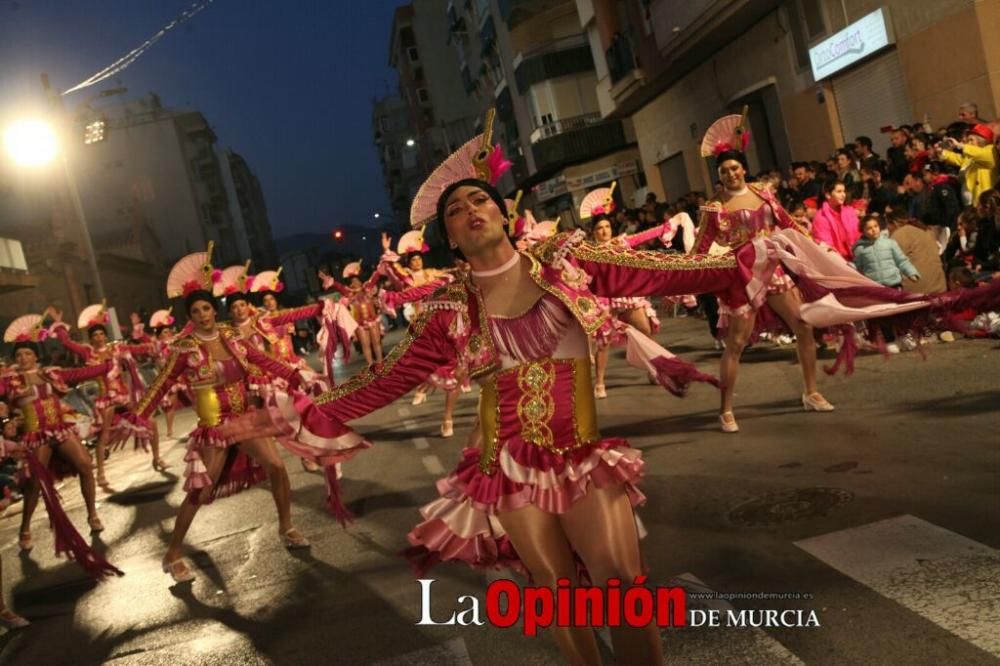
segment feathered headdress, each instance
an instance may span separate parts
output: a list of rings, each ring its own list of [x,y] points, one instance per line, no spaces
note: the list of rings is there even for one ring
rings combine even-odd
[[[437,203],[444,190],[457,181],[469,178],[476,178],[495,185],[503,174],[513,166],[511,162],[505,159],[501,146],[492,144],[492,135],[496,109],[489,109],[485,119],[483,133],[467,142],[436,168],[418,190],[411,207],[410,220],[412,228],[420,228],[435,218],[437,214]]]
[[[741,115],[727,115],[717,120],[709,127],[701,144],[701,157],[708,157],[717,156],[722,153],[731,150],[738,150],[744,152],[748,149],[750,140],[750,132],[748,122],[748,107],[744,106]]]
[[[425,227],[421,227],[420,229],[407,232],[401,236],[397,246],[397,254],[404,255],[414,252],[425,253],[429,251],[429,247],[424,240],[424,231]]]
[[[193,292],[200,290],[213,292],[213,282],[221,277],[221,272],[214,271],[211,263],[211,259],[214,243],[210,240],[206,252],[193,253],[184,257],[177,262],[171,270],[167,278],[166,291],[168,298],[186,297]]]
[[[254,279],[248,272],[249,271],[250,259],[243,265],[236,265],[228,267],[222,271],[221,276],[215,283],[213,289],[213,293],[216,297],[229,296],[236,294],[245,294],[249,293]]]
[[[579,214],[581,219],[588,219],[594,216],[602,214],[609,214],[615,211],[615,203],[613,197],[614,190],[616,189],[617,181],[614,181],[609,188],[601,188],[593,190],[586,195],[580,205]]]
[[[343,278],[348,279],[354,277],[359,277],[361,273],[361,260],[356,262],[352,262],[346,265],[343,271]]]
[[[41,315],[33,314],[28,314],[20,317],[13,321],[7,328],[4,334],[3,340],[8,343],[23,342],[28,342],[37,343],[45,339],[49,333],[42,327],[43,318]]]
[[[162,309],[154,312],[150,318],[149,324],[151,328],[155,329],[173,325],[175,320],[171,315],[172,307],[167,309]]]
[[[267,292],[280,293],[284,290],[284,285],[279,278],[282,271],[283,267],[279,267],[276,271],[264,271],[253,277],[251,288],[252,293]]]
[[[79,314],[77,324],[78,328],[86,330],[92,326],[101,325],[106,325],[108,322],[108,315],[105,302],[89,305]]]

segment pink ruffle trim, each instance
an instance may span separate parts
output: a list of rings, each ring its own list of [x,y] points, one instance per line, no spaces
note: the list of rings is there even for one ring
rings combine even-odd
[[[542,448],[520,441],[510,442],[499,451],[496,472],[484,475],[479,466],[481,453],[477,448],[467,448],[454,474],[438,482],[440,498],[420,509],[425,519],[408,534],[412,547],[404,553],[418,574],[423,574],[436,563],[444,561],[461,561],[475,568],[497,569],[507,567],[526,574],[524,566],[495,516],[499,513],[532,505],[550,513],[565,513],[593,487],[601,488],[624,484],[633,508],[644,503],[646,498],[635,485],[642,473],[643,462],[639,451],[629,447],[625,439],[614,438],[603,440],[560,456]]]

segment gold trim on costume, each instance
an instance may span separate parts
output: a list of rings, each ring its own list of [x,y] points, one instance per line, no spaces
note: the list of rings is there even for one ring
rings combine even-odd
[[[181,352],[176,350],[171,352],[163,368],[146,391],[136,407],[136,414],[143,414],[150,406],[154,400],[156,395],[167,381],[180,357]]]
[[[523,392],[515,408],[522,427],[521,435],[524,440],[559,455],[593,443],[601,438],[597,425],[596,403],[593,393],[590,361],[586,358],[573,359],[546,359],[523,364],[496,373],[481,385],[479,414],[483,445],[479,466],[484,474],[493,474],[500,447],[498,428],[502,418],[497,385],[500,377],[510,373],[516,373],[518,386]],[[558,446],[549,424],[555,412],[555,401],[550,394],[559,365],[570,365],[573,377],[572,410],[574,440],[566,446]]]
[[[580,260],[650,270],[666,271],[671,270],[696,270],[716,268],[733,268],[737,266],[736,258],[731,255],[668,254],[655,251],[636,250],[611,243],[599,245],[585,241],[569,249],[572,255]]]
[[[192,388],[195,398],[195,409],[199,419],[199,426],[206,427],[216,427],[221,423],[222,409],[221,402],[214,386],[200,386]]]

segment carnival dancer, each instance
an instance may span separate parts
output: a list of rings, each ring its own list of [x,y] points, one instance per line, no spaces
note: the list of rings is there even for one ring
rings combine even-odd
[[[218,297],[224,297],[233,325],[244,339],[261,352],[268,353],[295,369],[318,391],[326,390],[334,385],[332,362],[327,362],[330,382],[318,375],[288,347],[283,347],[282,340],[288,338],[286,327],[294,326],[293,321],[320,316],[333,327],[333,340],[342,339],[346,357],[349,357],[349,342],[353,321],[340,305],[329,300],[324,300],[313,305],[280,312],[270,313],[258,311],[251,302],[252,286],[257,283],[257,277],[248,273],[250,261],[245,264],[225,268],[213,286],[213,294]],[[289,393],[289,387],[282,378],[265,375],[250,375],[247,380],[255,400],[262,402],[273,400],[276,392]],[[307,472],[318,472],[321,467],[307,457],[302,457],[301,462]],[[272,280],[271,275],[265,275],[264,280]]]
[[[422,302],[439,288],[451,282],[453,278],[450,272],[437,269],[424,269],[422,254],[430,250],[424,241],[424,228],[407,232],[400,238],[396,253],[392,253],[388,235],[383,233],[383,263],[388,268],[385,272],[391,284],[400,290],[399,294],[412,294],[413,290],[423,288],[426,297],[406,303],[404,313],[408,322],[413,321],[422,312]],[[434,371],[426,382],[416,389],[411,403],[416,406],[425,403],[428,395],[438,388],[445,392],[444,412],[440,428],[441,437],[446,438],[453,436],[453,415],[460,388],[470,392],[467,375],[456,363],[441,367]],[[388,306],[395,305],[393,292],[385,292],[382,303]],[[400,257],[404,258],[406,266],[400,266]],[[404,296],[397,297],[402,300]]]
[[[423,509],[426,520],[410,533],[411,557],[420,571],[440,560],[455,560],[482,567],[510,566],[529,573],[536,584],[553,587],[561,577],[578,582],[575,557],[579,555],[596,585],[615,577],[630,582],[643,573],[633,507],[645,499],[634,485],[642,471],[641,453],[619,438],[602,438],[597,429],[587,336],[610,323],[608,313],[597,305],[596,295],[637,296],[681,294],[719,289],[738,300],[745,289],[734,258],[647,253],[616,245],[597,246],[584,242],[582,232],[558,235],[524,252],[517,252],[506,233],[505,203],[492,184],[509,164],[491,143],[492,112],[483,132],[443,163],[418,191],[410,215],[414,227],[435,220],[454,253],[471,264],[471,278],[448,286],[431,300],[384,363],[369,368],[303,410],[304,427],[344,438],[352,432],[343,424],[393,402],[426,379],[435,368],[461,358],[481,386],[480,409],[483,449],[467,449],[455,473],[438,484],[443,496]],[[618,663],[645,664],[660,663],[660,642],[655,626],[611,629]],[[601,663],[592,630],[555,626],[551,631],[567,659],[573,663]]]
[[[5,330],[4,341],[13,344],[15,365],[7,368],[0,376],[0,398],[22,412],[24,434],[20,443],[24,446],[25,462],[24,474],[28,484],[24,494],[24,503],[19,535],[19,546],[24,552],[33,549],[31,521],[41,493],[54,531],[56,556],[64,553],[79,564],[87,573],[99,580],[111,574],[121,575],[120,571],[92,550],[73,525],[63,509],[54,485],[57,479],[75,474],[79,476],[81,492],[87,511],[87,521],[92,534],[103,531],[104,527],[97,513],[93,464],[89,454],[83,446],[61,400],[72,384],[105,376],[115,361],[110,360],[79,368],[41,367],[41,342],[50,334],[42,326],[42,316],[33,314],[19,317]]]
[[[615,242],[634,248],[653,240],[659,239],[666,245],[673,237],[670,221],[638,234],[614,236],[611,219],[615,206],[613,195],[617,184],[615,180],[610,187],[593,190],[584,197],[579,210],[581,220],[591,220],[591,240],[598,244]],[[612,314],[632,326],[647,338],[659,331],[660,323],[655,309],[649,299],[638,297],[626,298],[601,298],[601,304],[610,309]],[[601,400],[607,397],[605,378],[610,349],[608,339],[595,339],[595,396]]]
[[[251,387],[264,386],[269,378],[280,377],[293,389],[303,383],[300,372],[266,355],[241,335],[236,328],[217,323],[217,304],[212,292],[214,272],[210,263],[211,243],[208,252],[196,253],[181,259],[168,276],[167,293],[169,298],[183,297],[188,315],[194,325],[191,333],[176,340],[166,364],[128,419],[140,435],[147,434],[151,426],[149,420],[161,400],[175,383],[184,380],[194,395],[198,424],[188,439],[184,488],[187,494],[179,510],[171,540],[163,560],[163,570],[176,581],[191,580],[195,575],[181,555],[184,538],[200,506],[241,491],[262,481],[266,473],[278,513],[278,533],[286,548],[306,548],[310,543],[291,522],[289,478],[272,437],[258,436],[252,426],[232,435],[221,435],[220,426],[236,416],[243,415],[254,409]]]
[[[745,152],[750,140],[745,114],[727,116],[717,121],[709,129],[700,146],[703,157],[715,156],[719,176],[723,187],[718,199],[702,206],[694,253],[708,252],[713,242],[736,251],[762,234],[770,234],[775,228],[791,229],[808,236],[780,205],[770,192],[746,182],[748,167]],[[802,405],[807,411],[830,412],[835,408],[818,390],[816,379],[816,347],[812,328],[799,315],[803,299],[792,278],[778,266],[766,286],[766,303],[757,308],[742,302],[735,308],[720,298],[720,328],[725,337],[725,345],[721,359],[720,377],[722,386],[719,420],[722,432],[734,433],[740,430],[733,412],[733,398],[741,354],[756,331],[774,329],[783,322],[795,337],[803,379]]]
[[[336,385],[333,369],[333,360],[338,347],[342,349],[342,358],[345,363],[350,360],[350,342],[358,326],[347,307],[329,298],[323,298],[315,303],[298,307],[279,309],[278,294],[284,291],[284,285],[280,280],[281,267],[276,271],[264,271],[254,276],[250,288],[251,294],[260,299],[263,310],[257,309],[256,316],[259,324],[268,334],[266,338],[268,345],[266,350],[285,364],[312,372],[306,361],[295,354],[292,342],[296,322],[312,319],[320,319],[320,329],[317,335],[317,342],[320,349],[327,380],[331,388]]]
[[[164,368],[171,352],[171,346],[179,336],[175,326],[175,318],[171,315],[172,308],[158,310],[151,315],[149,325],[154,337],[147,339],[155,344],[156,352],[154,366],[158,372]],[[177,381],[162,399],[159,407],[164,415],[166,426],[166,436],[170,439],[174,439],[173,426],[176,412],[181,405],[181,396],[188,395],[188,386],[182,381]],[[187,335],[191,331],[186,329],[181,335]]]
[[[379,282],[384,275],[381,263],[374,271],[367,281],[361,282],[362,261],[348,263],[343,272],[343,278],[349,281],[346,286],[320,270],[319,276],[325,289],[334,289],[341,294],[340,304],[349,309],[350,314],[357,323],[356,335],[368,365],[377,362],[381,363],[383,358],[382,342],[383,332],[376,296]]]
[[[79,329],[86,330],[90,344],[79,344],[69,336],[69,326],[62,321],[62,313],[51,307],[47,311],[56,320],[52,327],[57,339],[71,352],[80,358],[88,365],[102,365],[107,361],[112,361],[107,375],[97,377],[98,395],[94,405],[97,424],[100,429],[95,452],[97,484],[107,491],[110,487],[105,474],[105,457],[109,443],[126,441],[130,430],[121,424],[119,411],[133,407],[144,390],[135,357],[140,356],[155,358],[157,350],[152,343],[131,344],[109,340],[108,329],[109,318],[105,305],[101,303],[88,306],[79,315],[77,325]],[[165,470],[167,466],[160,456],[158,429],[154,425],[150,441],[153,468],[159,471]]]

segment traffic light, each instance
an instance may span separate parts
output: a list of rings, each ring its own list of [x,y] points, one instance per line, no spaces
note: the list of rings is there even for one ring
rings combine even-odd
[[[339,229],[338,229],[333,232],[333,238],[338,241],[344,240],[343,239],[343,235],[344,237],[343,231]]]

